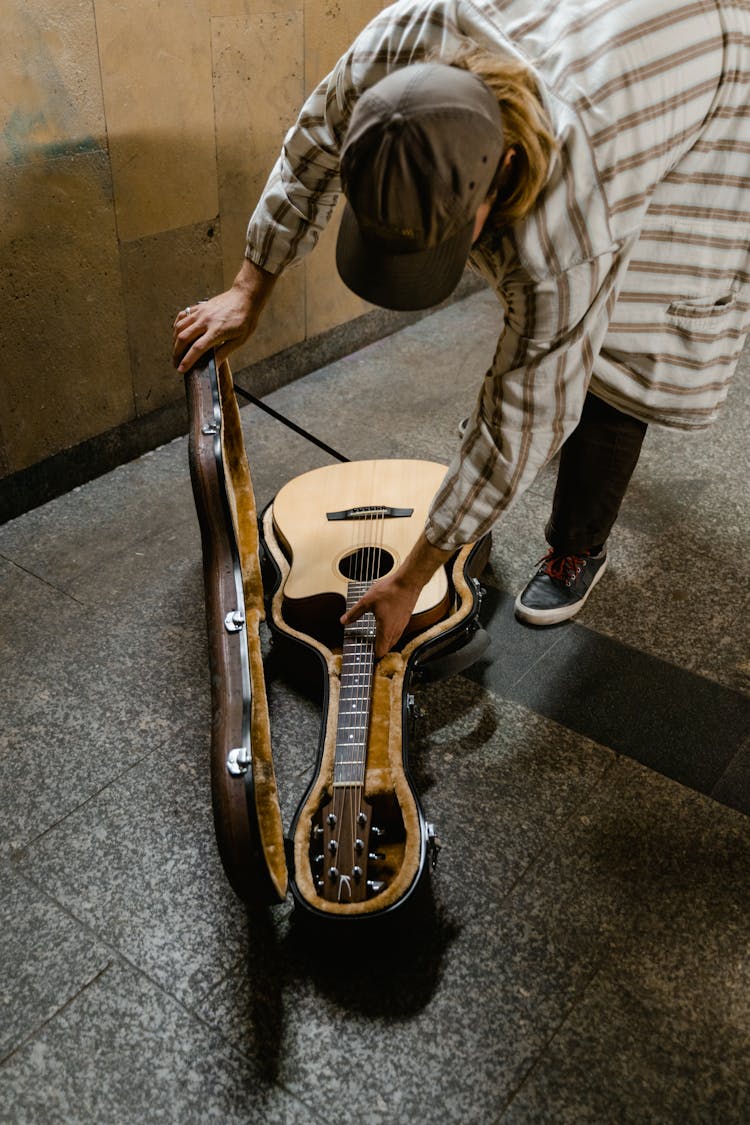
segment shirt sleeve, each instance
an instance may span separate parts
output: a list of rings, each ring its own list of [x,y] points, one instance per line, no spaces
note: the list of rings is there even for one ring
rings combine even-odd
[[[579,422],[595,359],[602,345],[614,303],[616,279],[625,266],[620,254],[613,250],[591,260],[578,263],[561,274],[535,281],[523,276],[520,270],[503,284],[501,294],[506,310],[505,324],[492,365],[484,379],[476,407],[460,447],[433,502],[425,528],[427,538],[434,546],[451,550],[482,537],[532,482],[542,466],[552,457]]]
[[[246,257],[271,274],[278,274],[292,262],[303,257],[314,247],[332,215],[341,190],[339,171],[340,153],[351,113],[360,94],[393,70],[423,59],[429,53],[452,49],[458,41],[459,33],[455,16],[456,0],[400,0],[374,18],[307,99],[294,126],[288,131],[279,156],[248,225]]]

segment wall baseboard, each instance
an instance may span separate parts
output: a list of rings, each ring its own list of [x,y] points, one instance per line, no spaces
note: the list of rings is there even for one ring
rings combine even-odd
[[[28,468],[0,479],[0,525],[188,432],[186,403],[181,399],[58,453]],[[435,308],[413,313],[399,313],[383,309],[375,309],[355,319],[235,372],[235,376],[259,398],[434,313]],[[459,301],[485,288],[485,282],[468,272],[445,305]]]

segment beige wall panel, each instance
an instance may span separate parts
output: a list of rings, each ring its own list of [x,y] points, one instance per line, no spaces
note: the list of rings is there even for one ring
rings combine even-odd
[[[105,108],[115,194],[118,236],[125,242],[211,218],[219,212],[215,156],[208,1],[196,0],[187,5],[181,0],[127,0],[95,0]]]
[[[177,312],[187,304],[195,303],[221,289],[222,278],[220,226],[217,220],[163,233],[121,246],[121,259],[130,354],[137,413],[143,414],[184,396],[183,378],[175,372],[171,362],[172,326]]]
[[[19,470],[132,418],[134,411],[123,311],[123,298],[111,202],[111,181],[105,155],[94,153],[45,163],[33,162],[3,172],[5,260],[0,276],[0,307],[3,311],[3,377],[0,383],[0,402],[10,471]]]
[[[338,59],[347,49],[358,34],[375,15],[387,5],[376,0],[332,0],[324,4],[319,0],[305,0],[305,89],[307,93],[313,90],[318,82],[331,70]]]
[[[284,134],[295,119],[303,100],[303,28],[301,12],[289,9],[236,18],[212,20],[212,50],[214,62],[214,93],[225,286],[230,285],[243,260],[247,224],[280,149]],[[290,269],[279,281],[254,337],[235,354],[233,362],[236,369],[281,350],[305,338],[304,296],[305,290],[304,269]]]
[[[282,275],[264,312],[259,328],[247,344],[237,350],[232,360],[233,368],[239,371],[242,367],[258,361],[304,340],[304,324],[305,276],[303,267],[293,266]]]
[[[301,11],[305,0],[210,0],[209,5],[210,13],[212,18],[239,18],[258,15],[264,13],[276,13],[290,11]]]
[[[0,162],[43,160],[70,153],[90,151],[106,147],[94,14],[91,0],[8,0],[4,5],[0,46]]]
[[[344,204],[341,199],[333,219],[325,231],[313,253],[305,260],[306,276],[306,333],[309,338],[371,310],[373,306],[365,302],[346,287],[339,277],[335,262],[335,248],[340,214]]]

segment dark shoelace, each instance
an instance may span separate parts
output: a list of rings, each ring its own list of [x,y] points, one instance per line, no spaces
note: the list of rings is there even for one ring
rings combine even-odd
[[[537,561],[540,566],[539,574],[544,574],[557,581],[563,582],[567,585],[571,585],[585,565],[586,558],[590,557],[590,551],[583,555],[556,555],[554,548],[550,548],[544,556]]]

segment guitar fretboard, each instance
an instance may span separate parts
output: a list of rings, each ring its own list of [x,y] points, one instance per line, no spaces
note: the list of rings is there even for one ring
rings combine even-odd
[[[357,621],[345,627],[343,649],[334,774],[334,786],[362,785],[364,781],[372,688],[376,628],[374,614],[368,613]],[[353,607],[368,590],[370,582],[349,581],[347,591],[347,610]]]

